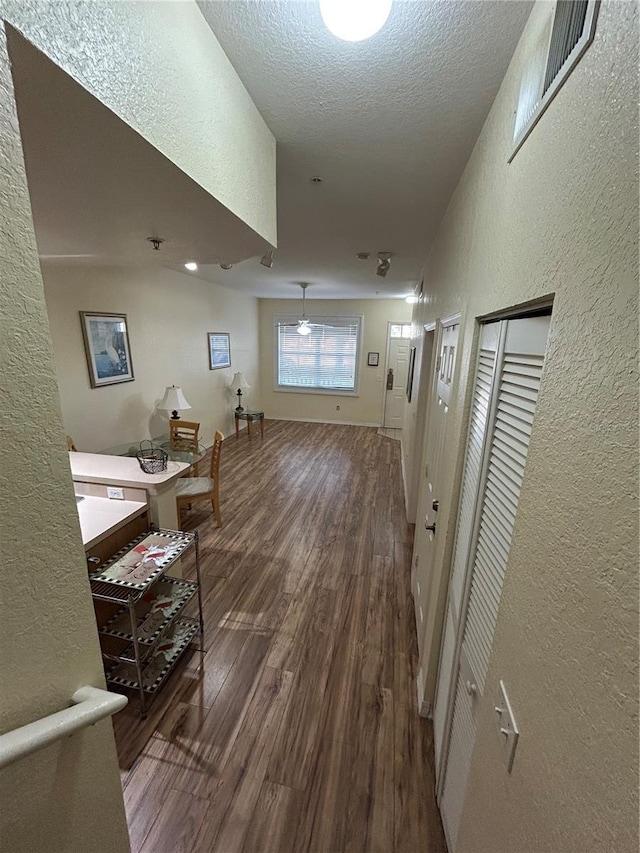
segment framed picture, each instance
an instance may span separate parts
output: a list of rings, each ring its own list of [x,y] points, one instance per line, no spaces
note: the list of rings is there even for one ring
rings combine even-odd
[[[367,359],[367,366],[379,366],[379,352],[369,352]]]
[[[230,333],[208,333],[209,357],[210,369],[212,370],[229,367],[231,366],[230,353]]]
[[[127,317],[123,314],[88,312],[80,312],[80,316],[91,386],[95,388],[123,382],[134,381],[134,376],[127,327]]]
[[[409,368],[408,372],[406,393],[408,402],[411,403],[412,395],[412,391],[414,376],[415,365],[416,351],[416,347],[411,347],[410,352]]]

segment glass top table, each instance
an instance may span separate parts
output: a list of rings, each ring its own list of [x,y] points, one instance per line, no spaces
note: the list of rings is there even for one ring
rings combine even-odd
[[[169,436],[164,435],[149,439],[143,440],[143,447],[149,448],[148,442],[151,441],[154,447],[159,447],[167,452],[169,460],[187,463],[191,465],[196,464],[204,458],[207,452],[207,448],[203,444],[198,444],[197,452],[192,450],[171,448]],[[103,449],[97,452],[105,455],[124,456],[135,457],[140,450],[140,442],[130,442]]]

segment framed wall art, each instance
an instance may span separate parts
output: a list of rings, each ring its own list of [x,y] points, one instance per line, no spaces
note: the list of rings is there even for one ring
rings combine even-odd
[[[373,366],[377,367],[379,364],[379,352],[369,352],[367,359],[367,366]]]
[[[230,333],[213,333],[208,333],[209,357],[209,366],[211,370],[229,367],[231,366],[230,353]]]
[[[134,380],[134,376],[127,327],[127,317],[123,314],[88,312],[81,312],[80,316],[91,386],[95,388]]]

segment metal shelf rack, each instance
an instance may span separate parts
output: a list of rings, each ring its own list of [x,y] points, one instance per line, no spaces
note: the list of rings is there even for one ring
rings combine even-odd
[[[92,596],[96,600],[122,606],[99,630],[107,681],[139,692],[141,716],[147,715],[147,697],[156,694],[198,632],[202,643],[204,636],[198,533],[151,528],[148,532],[139,535],[105,563],[89,573]],[[187,550],[195,548],[196,581],[190,581],[165,574]],[[198,618],[183,616],[183,611],[197,594]]]

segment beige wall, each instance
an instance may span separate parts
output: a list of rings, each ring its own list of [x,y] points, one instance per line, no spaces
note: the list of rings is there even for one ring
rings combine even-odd
[[[137,132],[269,242],[276,244],[275,141],[194,0],[135,0],[127,2],[40,2],[36,0],[0,0],[0,17],[4,17],[30,41]]]
[[[227,434],[233,430],[233,408],[236,401],[226,388],[236,370],[244,372],[251,386],[258,385],[258,323],[257,300],[186,274],[155,268],[109,268],[44,266],[43,275],[65,428],[81,450],[96,451],[116,444],[168,433],[167,415],[156,408],[169,384],[179,385],[192,408],[181,413],[183,418],[201,423],[201,440],[211,446],[215,429],[221,429]],[[90,385],[79,315],[79,310],[126,313],[135,381],[93,389]],[[209,370],[207,332],[230,332],[232,368]],[[252,402],[259,402],[252,392]]]
[[[497,627],[457,850],[461,853],[634,853],[637,849],[637,637],[638,633],[637,426],[638,211],[637,150],[637,4],[605,1],[601,6],[595,41],[511,165],[507,165],[520,77],[529,41],[528,27],[439,231],[426,265],[426,303],[415,316],[427,321],[463,309],[460,370],[452,435],[447,447],[451,491],[460,475],[476,317],[555,293],[547,356]],[[500,677],[506,681],[521,734],[512,775],[501,762],[492,699]],[[450,559],[454,514],[439,544],[439,560]]]
[[[5,732],[67,707],[74,691],[84,684],[104,687],[103,671],[66,449],[46,310],[33,230],[4,29],[0,23],[0,259],[0,409],[2,418],[0,513],[0,541],[2,545],[2,603],[0,623],[0,732]],[[122,853],[129,849],[111,722],[106,720],[0,771],[0,847],[12,853],[32,853],[36,851]]]
[[[285,300],[259,299],[260,333],[261,399],[267,417],[298,420],[337,422],[377,425],[381,424],[384,388],[387,322],[410,322],[411,308],[402,300],[306,300],[306,313],[311,319],[314,315],[329,316],[363,316],[363,330],[360,361],[358,396],[282,392],[274,391],[275,316],[281,314],[300,315],[301,300]],[[378,368],[366,366],[368,351],[380,352]]]

